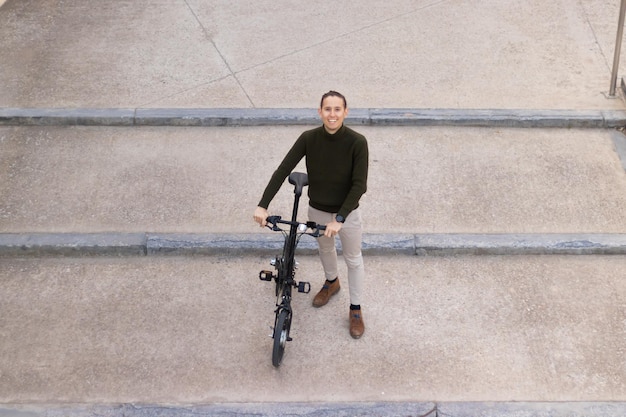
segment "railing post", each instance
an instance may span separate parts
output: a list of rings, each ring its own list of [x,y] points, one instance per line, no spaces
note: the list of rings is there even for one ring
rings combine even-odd
[[[626,11],[626,0],[621,0],[620,12],[619,15],[614,57],[609,95],[609,96],[614,97],[616,92],[617,76],[623,33],[624,23]]]

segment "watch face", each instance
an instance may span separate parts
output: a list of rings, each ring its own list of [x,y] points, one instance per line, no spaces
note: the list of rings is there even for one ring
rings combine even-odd
[[[336,221],[342,223],[345,221],[344,217],[340,215],[337,215],[336,217]]]

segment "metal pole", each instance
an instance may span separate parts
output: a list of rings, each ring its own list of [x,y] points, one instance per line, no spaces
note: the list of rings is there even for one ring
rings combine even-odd
[[[617,80],[617,76],[623,33],[624,23],[626,11],[626,0],[622,0],[621,3],[619,16],[615,50],[614,53],[614,59],[611,79],[611,83],[609,92],[609,96],[615,96]]]

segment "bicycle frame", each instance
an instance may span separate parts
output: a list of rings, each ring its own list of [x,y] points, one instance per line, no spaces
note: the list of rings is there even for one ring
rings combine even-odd
[[[304,187],[308,185],[308,176],[304,173],[294,172],[289,175],[289,182],[295,186],[294,193],[295,194],[291,220],[282,220],[280,216],[268,216],[267,221],[267,227],[274,231],[281,231],[285,237],[282,256],[272,260],[270,264],[276,268],[277,275],[270,271],[263,270],[259,274],[259,278],[264,281],[276,280],[276,294],[277,298],[273,331],[271,336],[274,340],[272,360],[274,366],[278,367],[281,363],[286,343],[292,339],[289,335],[293,313],[291,305],[292,287],[298,288],[298,292],[309,293],[311,288],[309,282],[295,282],[295,276],[297,265],[295,259],[295,251],[300,238],[305,234],[318,238],[326,227],[313,222],[299,223],[297,219],[300,198]],[[278,226],[279,224],[289,225],[289,233]]]

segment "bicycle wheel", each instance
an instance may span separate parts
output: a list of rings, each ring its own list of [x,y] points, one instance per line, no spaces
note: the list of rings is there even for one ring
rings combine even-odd
[[[273,345],[272,362],[275,367],[279,366],[283,357],[286,344],[289,339],[289,334],[291,322],[291,312],[285,309],[281,309],[277,317],[274,329],[274,334],[273,336],[274,340]]]

